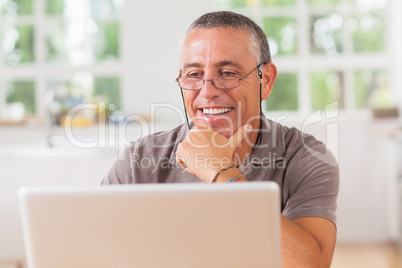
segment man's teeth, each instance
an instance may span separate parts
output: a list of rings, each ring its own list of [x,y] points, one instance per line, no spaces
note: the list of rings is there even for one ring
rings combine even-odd
[[[232,110],[232,108],[203,108],[203,112],[204,114],[215,115],[222,114],[228,112]]]

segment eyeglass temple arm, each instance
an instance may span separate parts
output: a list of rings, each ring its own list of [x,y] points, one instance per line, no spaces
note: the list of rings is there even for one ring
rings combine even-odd
[[[183,105],[186,119],[187,125],[189,130],[190,130],[190,126],[189,122],[186,108],[184,99],[183,90],[181,86],[180,89],[180,90],[182,98]]]
[[[180,72],[178,76],[175,80],[177,83],[179,80],[182,76],[182,70],[180,70]]]

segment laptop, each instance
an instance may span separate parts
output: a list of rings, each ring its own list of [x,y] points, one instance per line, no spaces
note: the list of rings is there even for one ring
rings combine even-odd
[[[247,183],[217,184],[152,184],[70,187],[24,187],[19,190],[19,198],[27,260],[29,268],[172,268],[228,268],[263,267],[276,268],[281,266],[280,217],[280,206],[279,187],[274,182],[251,182]]]

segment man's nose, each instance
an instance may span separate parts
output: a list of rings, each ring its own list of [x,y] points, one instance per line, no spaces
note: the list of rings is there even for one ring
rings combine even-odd
[[[216,96],[220,96],[222,94],[222,90],[215,87],[214,82],[213,84],[213,79],[205,79],[205,81],[203,86],[201,89],[199,94],[205,98],[209,98],[208,99],[212,98]]]

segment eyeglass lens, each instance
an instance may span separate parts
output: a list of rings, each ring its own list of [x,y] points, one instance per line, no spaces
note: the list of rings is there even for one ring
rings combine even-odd
[[[229,89],[234,88],[240,85],[240,81],[238,77],[225,77],[219,76],[221,77],[215,77],[212,81],[212,82],[215,87],[222,89]],[[205,81],[211,81],[211,80],[204,80],[200,78],[183,77],[185,78],[179,78],[180,84],[180,86],[185,89],[189,89],[196,90],[201,89],[204,85]]]

